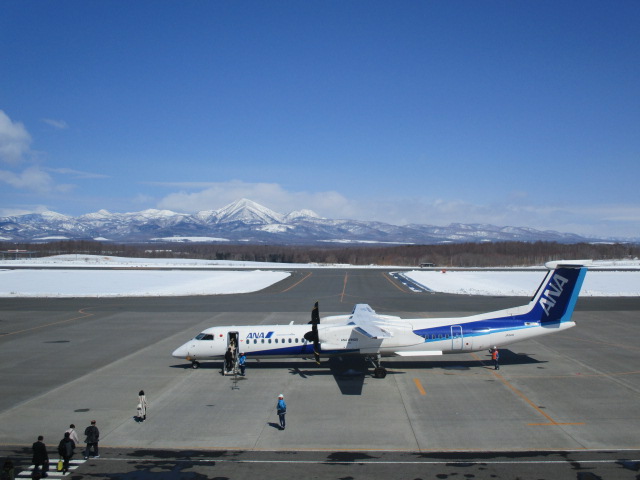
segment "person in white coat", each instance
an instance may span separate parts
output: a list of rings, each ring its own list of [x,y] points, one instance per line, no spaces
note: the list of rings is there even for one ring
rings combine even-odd
[[[77,433],[75,430],[75,426],[74,424],[70,424],[69,430],[68,428],[65,433],[68,432],[70,435],[70,439],[76,444],[74,445],[79,445],[80,443]]]
[[[139,395],[138,403],[139,405],[139,409],[138,407],[139,413],[140,421],[142,421],[146,420],[147,404],[147,402],[145,394],[143,390],[140,390]]]

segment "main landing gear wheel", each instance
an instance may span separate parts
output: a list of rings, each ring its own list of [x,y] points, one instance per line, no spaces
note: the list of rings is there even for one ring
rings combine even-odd
[[[386,369],[383,367],[376,367],[374,370],[374,378],[385,378],[387,373]]]
[[[379,353],[375,358],[371,356],[364,357],[367,361],[371,362],[374,368],[374,378],[385,378],[387,373],[386,369],[381,366]]]
[[[194,360],[193,362],[192,360],[192,368],[194,369],[198,369],[200,367],[200,363],[199,362]]]

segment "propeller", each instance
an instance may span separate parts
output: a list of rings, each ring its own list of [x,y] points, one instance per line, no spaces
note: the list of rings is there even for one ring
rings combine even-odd
[[[318,325],[320,321],[318,302],[315,302],[314,308],[311,313],[311,321],[309,322],[312,326],[312,330],[304,334],[304,338],[308,341],[313,342],[314,355],[316,363],[320,365],[320,347],[318,331]]]

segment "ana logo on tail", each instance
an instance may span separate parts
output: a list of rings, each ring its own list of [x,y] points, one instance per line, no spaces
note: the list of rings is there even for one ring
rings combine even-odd
[[[563,288],[569,280],[559,274],[555,274],[548,285],[549,288],[544,291],[539,301],[539,303],[545,312],[548,317],[551,310],[556,304],[557,300],[563,292]]]

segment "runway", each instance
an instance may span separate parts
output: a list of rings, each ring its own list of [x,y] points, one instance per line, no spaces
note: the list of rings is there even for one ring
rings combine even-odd
[[[576,478],[575,458],[582,458],[587,472],[618,472],[616,478],[635,478],[635,458],[639,458],[640,395],[639,298],[580,299],[574,317],[579,326],[568,331],[517,344],[502,350],[502,369],[494,372],[485,352],[445,356],[429,361],[385,360],[388,376],[383,380],[359,373],[365,366],[333,360],[317,367],[312,360],[249,361],[246,380],[220,376],[218,364],[204,364],[198,371],[170,356],[173,349],[205,328],[216,325],[307,323],[313,303],[319,300],[321,315],[348,313],[355,303],[368,303],[379,312],[405,316],[459,316],[524,304],[527,298],[497,298],[414,293],[381,270],[330,270],[297,270],[286,280],[258,293],[208,297],[89,299],[8,299],[0,303],[0,371],[4,393],[0,398],[0,440],[3,455],[28,459],[25,449],[42,433],[51,452],[71,422],[81,430],[95,418],[101,431],[102,459],[85,462],[72,478],[145,478],[126,474],[159,468],[171,478],[256,477],[261,470],[268,478],[285,477],[292,468],[308,468],[308,464],[289,461],[296,458],[313,463],[317,478],[393,478],[383,472],[403,472],[394,478],[420,478],[419,471],[471,473],[481,478],[518,472],[519,478]],[[283,392],[289,406],[286,431],[276,429],[275,400]],[[150,404],[147,423],[133,422],[139,389],[145,389]],[[524,459],[542,459],[555,458],[536,470]],[[508,458],[510,463],[496,463],[482,470],[490,459]],[[390,459],[375,466],[364,460]],[[555,475],[538,475],[547,470]]]

